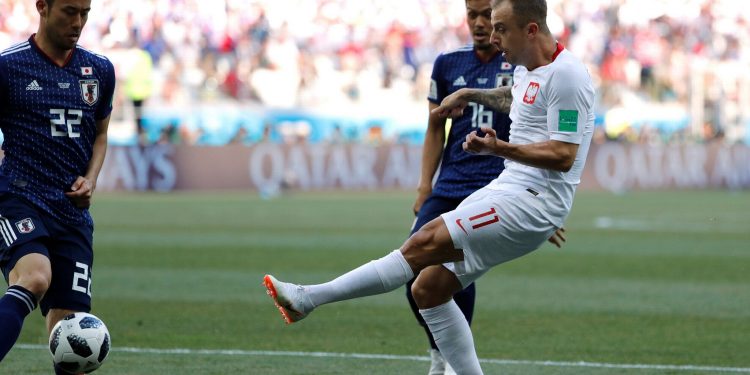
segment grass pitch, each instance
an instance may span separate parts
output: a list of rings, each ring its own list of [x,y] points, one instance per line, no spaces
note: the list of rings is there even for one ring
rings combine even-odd
[[[271,273],[284,280],[306,283],[323,282],[400,246],[414,218],[410,211],[413,193],[297,193],[265,201],[250,193],[99,194],[92,209],[96,221],[93,313],[103,318],[111,331],[114,350],[98,374],[425,374],[427,341],[409,310],[401,289],[389,294],[324,306],[300,323],[286,327],[261,285],[262,274]],[[750,373],[750,192],[692,191],[630,193],[623,195],[580,192],[566,225],[569,239],[562,251],[547,245],[532,254],[496,268],[480,279],[473,331],[485,374],[697,374]],[[50,358],[43,348],[47,334],[37,311],[27,319],[18,345],[0,365],[0,374],[50,374]]]

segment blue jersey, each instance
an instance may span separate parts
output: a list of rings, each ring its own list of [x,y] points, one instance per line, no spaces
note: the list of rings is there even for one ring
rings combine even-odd
[[[61,221],[73,224],[92,223],[88,210],[78,208],[65,195],[78,176],[85,175],[91,158],[96,132],[96,121],[107,118],[111,112],[115,80],[114,67],[108,59],[79,47],[74,48],[64,66],[57,65],[37,46],[33,35],[28,41],[18,44],[0,52],[0,128],[4,137],[3,145],[4,158],[0,167],[0,192],[9,192],[22,196],[39,208]]]
[[[474,155],[465,152],[462,147],[466,135],[475,130],[479,131],[479,127],[493,127],[499,139],[508,141],[511,120],[507,114],[496,112],[475,103],[469,103],[462,116],[453,120],[442,157],[439,174],[432,191],[432,195],[449,198],[464,198],[485,185],[498,176],[504,167],[504,159],[496,156]],[[485,63],[478,58],[471,44],[462,48],[438,56],[433,67],[432,79],[428,100],[438,105],[447,96],[462,88],[494,88],[502,86],[512,86],[513,66],[505,61],[499,52],[491,60]]]

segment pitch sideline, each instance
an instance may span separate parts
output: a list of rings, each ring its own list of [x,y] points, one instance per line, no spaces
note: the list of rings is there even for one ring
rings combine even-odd
[[[378,354],[348,353],[316,352],[286,351],[263,351],[230,349],[220,350],[175,348],[171,349],[141,348],[129,347],[113,348],[113,352],[121,352],[141,354],[194,355],[252,356],[280,356],[303,357],[318,357],[364,359],[430,361],[428,356],[409,356]],[[737,373],[750,373],[750,368],[736,367],[724,367],[689,365],[628,364],[588,362],[581,361],[576,362],[494,359],[480,359],[481,363],[504,365],[518,365],[556,367],[574,367],[620,369],[664,370],[669,371],[703,371]],[[47,345],[19,344],[14,346],[15,349],[36,350],[46,349]]]

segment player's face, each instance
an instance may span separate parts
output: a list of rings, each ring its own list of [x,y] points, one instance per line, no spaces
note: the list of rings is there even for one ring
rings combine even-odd
[[[491,43],[501,51],[502,51],[506,61],[515,65],[523,65],[525,51],[526,49],[526,27],[519,27],[514,15],[511,2],[505,0],[493,10],[491,16],[492,31],[491,38]]]
[[[490,43],[490,36],[492,28],[491,19],[491,13],[492,11],[489,0],[466,0],[466,7],[467,23],[470,30],[475,48],[483,50],[494,48]]]
[[[42,14],[42,26],[45,30],[47,36],[52,43],[57,47],[64,50],[74,49],[82,30],[87,21],[91,0],[55,0],[50,8],[44,1],[38,1],[44,4],[40,10]]]

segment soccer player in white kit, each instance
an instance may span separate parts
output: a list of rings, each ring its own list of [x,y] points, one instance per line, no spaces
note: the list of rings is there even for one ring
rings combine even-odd
[[[411,291],[443,356],[458,374],[482,374],[469,325],[452,298],[454,294],[496,265],[506,262],[535,250],[547,240],[557,243],[564,238],[559,230],[570,211],[576,187],[579,183],[592,136],[594,91],[591,79],[584,65],[553,38],[546,24],[547,7],[545,0],[492,0],[492,42],[505,54],[506,61],[516,65],[513,88],[483,89],[462,89],[445,98],[433,112],[442,116],[457,116],[472,102],[499,109],[510,105],[511,128],[510,143],[497,139],[492,128],[483,128],[486,135],[482,137],[470,132],[463,146],[467,152],[500,156],[506,159],[505,169],[499,177],[464,200],[458,208],[426,224],[398,249],[326,283],[314,285],[298,285],[282,282],[269,275],[264,278],[265,287],[288,324],[303,319],[315,308],[323,304],[387,292],[398,288],[419,273]]]

